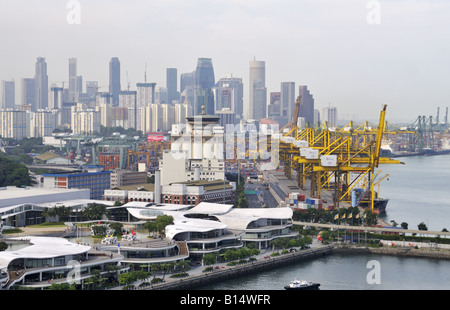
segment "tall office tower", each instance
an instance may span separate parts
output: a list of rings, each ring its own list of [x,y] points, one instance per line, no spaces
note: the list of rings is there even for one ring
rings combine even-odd
[[[268,107],[267,108],[267,118],[268,118],[277,122],[280,126],[281,127],[287,124],[287,118],[282,117],[280,100],[281,96],[281,92],[271,92],[270,94]]]
[[[301,99],[299,113],[299,117],[303,117],[305,120],[306,124],[309,124],[310,126],[314,125],[314,99],[312,95],[305,85],[300,85],[299,88],[299,96],[301,96]]]
[[[204,106],[206,114],[210,115],[214,115],[215,111],[214,100],[214,95],[211,89],[215,87],[215,80],[212,62],[211,58],[199,58],[198,60],[197,67],[195,73],[194,101],[194,115],[198,115],[202,113],[202,106]]]
[[[136,84],[137,88],[137,106],[138,108],[155,102],[155,91],[156,83],[138,83]]]
[[[188,73],[184,73],[180,75],[180,102],[185,103],[187,100],[187,103],[191,106],[192,112],[194,107],[194,105],[193,107],[194,99],[195,77],[195,72],[196,71]]]
[[[35,79],[33,78],[23,78],[21,82],[21,105],[24,106],[29,106],[34,107],[36,104],[36,86]]]
[[[72,102],[77,102],[78,98],[78,87],[77,66],[77,59],[75,58],[69,58],[69,101]]]
[[[247,114],[247,118],[252,119],[258,120],[266,116],[266,97],[267,90],[265,86],[265,61],[250,61],[249,91],[249,101]]]
[[[51,109],[61,109],[63,105],[63,88],[61,87],[51,87],[50,90],[51,97],[50,98],[50,105]]]
[[[83,79],[81,75],[77,76],[77,85],[76,89],[77,95],[81,95],[79,94],[83,93]]]
[[[285,118],[289,121],[291,121],[293,116],[294,109],[296,100],[295,91],[296,91],[295,86],[295,82],[281,82],[280,98],[281,116]]]
[[[199,88],[197,85],[194,90],[194,100],[193,111],[194,115],[199,115],[203,113],[204,112],[208,115],[213,115],[215,114],[214,103],[214,93],[212,89],[213,88]],[[203,108],[204,106],[204,110],[203,112]]]
[[[109,92],[112,96],[112,106],[115,107],[119,106],[119,92],[121,91],[120,74],[120,62],[118,58],[117,57],[113,57],[110,62],[109,65]]]
[[[168,103],[172,105],[174,100],[179,100],[179,94],[177,90],[177,69],[175,68],[167,68],[166,71],[166,85],[168,96]]]
[[[98,90],[98,82],[96,81],[86,81],[86,93],[88,97],[88,98],[92,99],[93,97],[95,100]]]
[[[36,102],[34,107],[32,107],[32,110],[35,111],[39,109],[44,109],[48,107],[48,81],[47,68],[47,64],[44,57],[38,57],[35,66]]]
[[[215,86],[215,80],[213,67],[211,58],[199,58],[198,60],[197,67],[195,73],[196,85],[197,85],[201,88],[211,88]]]
[[[195,71],[188,73],[184,73],[180,75],[180,93],[181,93],[185,90],[187,86],[194,86],[195,84]]]
[[[225,78],[222,78],[217,82],[215,90],[216,108],[215,106],[216,112],[224,109],[228,109],[235,114],[236,118],[236,122],[242,119],[243,111],[243,87],[242,78],[234,78],[231,75]]]
[[[329,123],[328,124],[335,126],[337,125],[338,117],[337,112],[337,108],[330,105],[331,106],[322,109],[322,121],[325,122],[325,121]]]
[[[0,108],[7,109],[9,108],[14,109],[15,107],[15,81],[11,80],[13,81],[2,81],[2,99],[0,103]]]

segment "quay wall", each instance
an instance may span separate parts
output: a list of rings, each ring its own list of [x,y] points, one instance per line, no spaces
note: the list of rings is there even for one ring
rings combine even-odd
[[[332,253],[333,247],[331,246],[322,246],[319,248],[309,249],[287,254],[283,254],[279,256],[264,258],[266,259],[232,267],[228,267],[222,270],[216,270],[199,275],[193,276],[186,278],[150,286],[144,289],[151,290],[178,290],[189,289],[210,284],[253,273],[265,271],[274,268],[294,263],[300,261],[321,257]]]
[[[431,248],[398,247],[394,246],[372,247],[344,246],[335,246],[333,249],[333,254],[347,254],[351,255],[360,254],[371,254],[392,255],[396,256],[417,257],[427,258],[444,259],[450,259],[450,251],[445,249]]]

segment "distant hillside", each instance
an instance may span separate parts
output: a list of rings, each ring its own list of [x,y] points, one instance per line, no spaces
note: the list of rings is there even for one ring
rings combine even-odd
[[[32,185],[32,181],[27,168],[24,164],[12,160],[5,154],[0,152],[0,187],[11,186],[18,186],[16,187],[24,186],[28,186]]]

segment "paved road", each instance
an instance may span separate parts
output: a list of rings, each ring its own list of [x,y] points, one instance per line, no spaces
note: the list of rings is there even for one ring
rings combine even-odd
[[[256,191],[260,194],[246,194],[246,198],[249,205],[247,206],[250,208],[256,208],[265,207],[274,208],[278,206],[278,202],[277,201],[269,190],[266,190],[264,185],[260,183],[249,184],[248,183],[244,186],[246,191]]]

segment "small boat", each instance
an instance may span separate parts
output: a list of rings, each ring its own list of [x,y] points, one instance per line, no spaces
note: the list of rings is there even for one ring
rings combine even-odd
[[[303,280],[298,280],[296,277],[294,280],[290,282],[290,284],[284,287],[287,290],[315,290],[319,289],[320,284],[315,282],[311,282]]]

